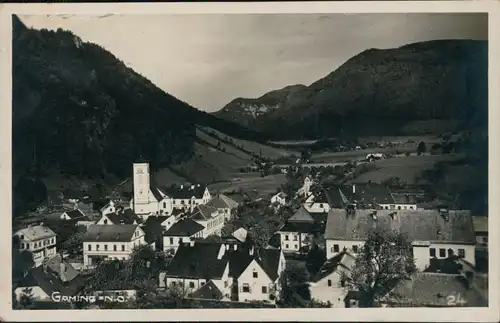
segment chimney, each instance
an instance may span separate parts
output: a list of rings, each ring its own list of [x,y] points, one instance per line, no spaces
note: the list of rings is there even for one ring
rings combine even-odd
[[[194,240],[190,240],[189,245],[191,246],[189,247],[194,247],[195,243],[195,241]]]
[[[354,195],[356,191],[355,188],[355,184],[352,184],[352,192]]]
[[[180,189],[182,190],[184,187],[183,183],[182,185],[181,183]]]
[[[249,255],[253,256],[254,254],[254,247],[252,247],[254,246],[250,247],[249,251]]]

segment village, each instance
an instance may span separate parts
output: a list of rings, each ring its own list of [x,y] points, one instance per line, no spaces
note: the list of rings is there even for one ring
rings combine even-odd
[[[21,258],[13,293],[18,304],[24,308],[41,308],[59,306],[70,308],[123,308],[124,302],[135,308],[217,307],[320,307],[351,308],[360,306],[358,291],[347,282],[350,274],[356,270],[356,259],[373,230],[384,230],[403,234],[409,241],[416,269],[411,277],[392,286],[377,299],[376,307],[406,307],[487,306],[487,251],[488,240],[487,217],[474,215],[471,211],[451,209],[445,205],[430,207],[420,203],[423,192],[409,187],[391,188],[385,184],[371,182],[359,183],[328,181],[325,174],[311,171],[298,162],[280,169],[290,181],[267,198],[252,197],[251,191],[243,196],[234,192],[214,192],[206,185],[193,183],[177,185],[156,182],[146,161],[133,164],[133,191],[131,197],[110,196],[105,203],[90,202],[84,194],[53,197],[48,203],[61,206],[57,217],[24,224],[13,232],[13,247]],[[341,169],[345,178],[379,159],[385,158],[384,154],[369,154],[356,162],[344,163]],[[94,304],[81,305],[81,298],[93,297]],[[118,298],[122,300],[118,305],[109,301]],[[63,295],[68,302],[57,302]]]

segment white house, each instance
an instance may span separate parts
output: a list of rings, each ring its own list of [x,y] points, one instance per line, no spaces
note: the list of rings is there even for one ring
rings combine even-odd
[[[222,228],[224,225],[225,215],[216,208],[203,205],[199,205],[193,208],[191,213],[186,216],[190,218],[200,224],[205,228],[203,234],[204,238],[210,235],[221,235]]]
[[[85,282],[82,276],[68,262],[64,261],[60,255],[57,254],[44,260],[40,266],[32,268],[18,283],[14,292],[18,300],[29,290],[34,299],[38,301],[51,301],[54,293],[61,296],[73,296],[83,289]]]
[[[86,217],[85,216],[85,214],[79,209],[75,209],[73,210],[64,212],[60,217],[61,220],[73,220]]]
[[[329,212],[330,208],[329,202],[326,195],[324,191],[320,191],[315,194],[311,193],[306,199],[306,200],[303,205],[308,212],[315,213]]]
[[[354,265],[355,261],[355,257],[348,252],[345,251],[338,254],[334,257],[326,261],[317,274],[312,280],[309,285],[311,294],[311,298],[325,303],[329,302],[332,307],[341,308],[345,307],[344,300],[348,291],[345,285],[344,275],[348,276]]]
[[[269,303],[275,303],[278,280],[286,265],[283,253],[277,249],[255,249],[251,247],[244,247],[236,245],[208,242],[193,242],[189,244],[182,244],[164,273],[160,273],[160,287],[171,286],[182,286],[189,293],[194,293],[210,280],[216,285],[225,300],[245,302],[256,301],[263,301]]]
[[[287,220],[287,221],[277,232],[280,236],[280,245],[283,252],[295,252],[306,251],[314,241],[314,239],[324,234],[324,224],[315,222],[313,218],[305,208],[301,207],[294,215]]]
[[[46,226],[42,224],[35,226],[28,226],[28,227],[17,231],[14,235],[18,237],[20,242],[19,247],[19,251],[28,250],[33,254],[33,259],[36,266],[40,265],[45,258],[54,256],[57,252],[56,245],[56,235],[53,230]]]
[[[224,217],[225,221],[229,221],[236,213],[237,209],[239,205],[238,202],[235,201],[227,196],[223,194],[218,194],[218,195],[209,200],[206,204],[206,206],[213,207],[219,210],[219,212],[224,214]]]
[[[386,210],[372,210],[349,208],[345,210],[336,209],[329,211],[325,234],[327,258],[332,258],[345,248],[352,251],[354,256],[363,244],[370,230],[377,227],[388,230],[396,230],[406,234],[412,243],[416,266],[423,271],[429,266],[431,258],[443,259],[455,254],[475,266],[475,247],[476,241],[470,211],[448,210],[400,210],[396,211]]]
[[[282,206],[286,204],[286,200],[287,196],[286,193],[283,192],[279,192],[271,197],[271,205],[277,205]]]
[[[300,196],[307,197],[310,195],[311,191],[311,187],[313,184],[313,180],[311,176],[306,176],[304,180],[303,186],[300,188],[299,189],[297,193]]]
[[[197,222],[190,218],[185,218],[180,220],[174,224],[167,230],[163,234],[163,250],[169,254],[175,254],[179,246],[184,243],[188,243],[192,240],[196,238],[204,238],[207,236],[204,236],[205,227]]]
[[[111,199],[109,202],[100,209],[100,213],[101,215],[105,215],[111,213],[115,213],[117,210],[117,208],[115,204]]]
[[[196,185],[186,185],[166,187],[159,187],[152,180],[149,168],[149,163],[134,163],[134,195],[130,203],[130,208],[142,218],[146,218],[150,215],[171,215],[174,209],[185,209],[189,210],[196,206],[207,203],[211,198],[210,192],[206,186]]]
[[[115,259],[122,260],[128,259],[134,248],[146,244],[144,231],[137,225],[131,224],[109,225],[98,225],[97,224],[89,227],[83,239],[83,249],[84,267],[94,267],[101,261],[111,260]]]

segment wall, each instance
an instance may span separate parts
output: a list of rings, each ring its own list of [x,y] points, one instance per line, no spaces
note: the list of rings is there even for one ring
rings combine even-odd
[[[417,210],[417,205],[415,204],[380,204],[380,205],[383,209],[392,210]]]
[[[305,209],[310,212],[320,212],[318,213],[325,212],[329,212],[330,208],[330,207],[328,203],[315,203],[311,204],[306,202],[304,205]]]
[[[115,213],[116,209],[114,205],[112,205],[108,204],[108,205],[104,207],[101,211],[102,216],[103,215],[111,213]]]
[[[47,257],[51,257],[57,253],[57,249],[56,246],[57,240],[56,236],[52,236],[54,237],[50,237],[34,241],[29,240],[25,238],[20,240],[20,251],[27,250],[31,251],[33,255],[33,259],[36,266],[42,263],[43,259]],[[15,234],[20,238],[21,234]]]
[[[436,250],[436,258],[443,259],[448,257],[448,249],[453,249],[454,255],[458,255],[458,249],[464,249],[465,253],[465,260],[474,265],[476,264],[475,257],[475,245],[467,245],[445,244],[431,244],[428,246],[414,246],[413,251],[417,268],[423,270],[429,265],[431,257],[430,254],[430,249],[433,248]],[[439,249],[445,249],[445,256],[441,257]]]
[[[333,257],[342,251],[344,247],[352,251],[353,255],[357,255],[356,254],[353,249],[353,246],[358,246],[358,250],[360,250],[365,241],[355,241],[333,240],[329,239],[327,240],[326,241],[326,253],[327,259],[329,259]],[[339,247],[338,252],[334,252],[334,245],[338,245]]]
[[[190,237],[185,237],[187,236],[182,237],[178,236],[164,236],[163,239],[163,248],[164,252],[168,252],[172,249],[174,250],[173,255],[176,252],[181,242],[186,243],[190,242]],[[170,240],[170,239],[173,239],[172,244]]]
[[[313,240],[313,236],[312,234],[292,232],[280,232],[281,247],[283,251],[290,252],[298,252],[301,247],[306,246],[311,244]],[[286,240],[286,236],[288,236],[289,240]]]
[[[273,283],[264,271],[257,263],[254,259],[241,275],[238,279],[238,288],[239,300],[240,302],[253,301],[268,301],[273,302],[269,298],[271,288],[272,290]],[[245,283],[251,288],[249,293],[241,291]],[[253,272],[257,272],[257,278],[253,278]],[[267,291],[263,294],[262,287],[266,287]]]
[[[105,256],[112,259],[116,259],[123,260],[128,259],[133,250],[134,247],[145,244],[144,235],[143,231],[138,229],[139,236],[135,236],[130,242],[83,242],[83,247],[84,265],[89,267],[89,256]],[[114,251],[114,245],[116,245],[116,251]],[[97,250],[97,245],[99,245],[99,250]],[[105,250],[105,245],[107,245],[107,250]],[[91,246],[91,250],[88,250],[89,246]],[[124,249],[121,249],[123,245]]]
[[[347,293],[347,290],[341,286],[341,275],[337,272],[333,272],[328,276],[317,282],[310,285],[311,298],[324,302],[330,302],[334,308],[344,308],[345,306],[344,299]],[[328,286],[329,279],[331,282],[331,286]]]

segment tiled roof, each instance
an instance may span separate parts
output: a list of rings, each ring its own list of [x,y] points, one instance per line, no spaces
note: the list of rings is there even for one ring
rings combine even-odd
[[[164,234],[164,236],[182,236],[189,237],[203,230],[204,226],[194,221],[193,219],[189,218],[185,218],[180,220],[170,227]]]
[[[61,254],[58,254],[47,260],[47,265],[52,271],[58,275],[63,282],[68,282],[76,278],[80,274],[76,270],[71,264],[66,261],[62,260]]]
[[[288,222],[308,222],[313,223],[314,221],[310,214],[304,207],[305,206],[301,206],[288,220]]]
[[[56,235],[53,230],[48,227],[44,225],[40,225],[36,226],[33,226],[22,229],[18,231],[19,233],[23,235],[28,239],[32,241],[47,238],[52,237]]]
[[[222,200],[232,209],[237,208],[239,205],[239,203],[233,199],[222,193],[217,196]]]
[[[245,242],[248,236],[248,231],[242,227],[238,228],[240,229],[235,230],[232,234],[233,237],[237,239],[237,240],[241,242]]]
[[[222,293],[212,280],[211,280],[207,282],[207,283],[197,290],[189,295],[189,297],[193,298],[202,299],[208,299],[217,300],[223,298],[223,294]]]
[[[149,216],[144,223],[144,225],[149,225],[162,226],[160,225],[170,217],[168,216],[155,216],[151,215],[153,216]]]
[[[160,190],[165,194],[171,198],[176,199],[190,199],[194,196],[196,199],[200,199],[203,197],[206,187],[207,186],[198,184],[196,185],[170,186],[171,187],[160,187]]]
[[[229,261],[229,273],[230,277],[238,278],[250,264],[254,259],[258,264],[264,270],[271,280],[275,281],[278,277],[278,270],[281,251],[279,249],[275,249],[253,248],[254,252],[252,256],[250,253],[251,246],[238,246],[237,250],[232,249],[231,247],[227,248],[223,257],[221,258]]]
[[[482,216],[474,216],[473,219],[473,223],[475,232],[488,232],[488,217]]]
[[[174,257],[169,264],[166,271],[166,277],[177,277],[203,279],[221,279],[228,264],[228,260],[219,259],[217,258],[222,245],[217,243],[207,243],[197,242],[192,246],[189,244],[181,244],[178,249]]]
[[[150,244],[156,241],[157,241],[163,237],[162,232],[163,234],[163,229],[161,226],[150,223],[140,227],[144,231],[145,235],[145,239],[146,243]]]
[[[327,260],[322,266],[317,274],[312,281],[314,282],[318,282],[331,274],[335,271],[340,267],[345,270],[350,270],[354,267],[355,257],[346,251],[343,251],[334,257]]]
[[[228,208],[233,209],[238,207],[238,203],[230,198],[222,194],[219,194],[219,195],[213,198],[205,204],[208,206],[218,208]]]
[[[85,242],[127,242],[131,240],[135,231],[139,225],[127,224],[119,224],[117,225],[91,225],[88,229],[85,235],[82,240]]]
[[[326,239],[354,241],[364,241],[368,233],[375,225],[381,228],[395,230],[406,234],[411,241],[427,241],[435,243],[446,243],[475,244],[476,240],[472,223],[472,218],[469,211],[456,211],[450,210],[447,214],[447,219],[437,210],[377,210],[375,221],[371,215],[374,210],[356,210],[354,214],[347,215],[346,210],[333,209],[329,212],[325,234]]]
[[[415,195],[411,194],[401,193],[392,193],[393,198],[395,203],[398,204],[414,204],[416,203],[416,199]]]
[[[314,222],[319,223],[325,223],[327,220],[328,213],[326,212],[309,212],[310,216],[313,218]]]
[[[381,184],[375,183],[358,183],[353,185],[334,185],[326,187],[324,190],[326,197],[331,208],[344,208],[346,205],[351,203],[356,204],[360,207],[364,205],[388,204],[395,203],[395,196],[390,192],[389,188]],[[406,198],[407,195],[403,194],[396,194],[398,200],[400,204],[410,203],[414,203],[414,199],[408,196],[408,201]]]
[[[271,279],[271,280],[275,282],[279,275],[278,269],[281,252],[281,250],[277,249],[269,249],[259,248],[261,249],[256,249],[255,254],[255,259],[266,273]]]
[[[461,275],[440,274],[432,273],[417,273],[411,280],[407,280],[401,283],[383,298],[383,302],[398,306],[411,307],[417,306],[421,307],[430,306],[441,306],[445,307],[454,306],[481,307],[488,306],[486,299],[477,289],[468,287],[467,281],[465,277]],[[454,298],[456,305],[450,304],[450,296]]]
[[[110,213],[105,215],[113,224],[134,224],[134,220],[137,224],[138,223],[140,222],[140,218],[130,209],[125,209],[122,213],[118,214],[114,213]]]
[[[218,212],[218,210],[214,207],[209,206],[205,205],[198,205],[194,207],[192,212],[191,213],[190,218],[197,220],[207,220],[211,219],[213,214]]]
[[[323,233],[325,229],[324,225],[322,225],[319,223],[311,223],[305,222],[301,223],[293,222],[287,222],[277,231],[281,232],[285,232],[316,233]]]

